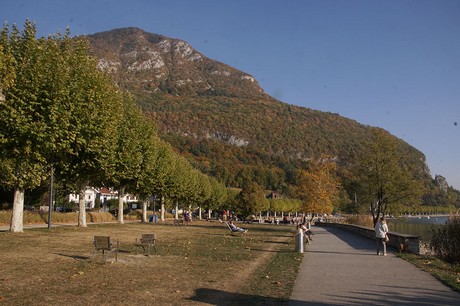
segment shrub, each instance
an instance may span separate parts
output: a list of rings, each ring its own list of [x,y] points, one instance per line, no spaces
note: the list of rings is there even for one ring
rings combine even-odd
[[[107,212],[88,212],[87,215],[87,220],[91,222],[110,222],[115,220],[113,215],[111,213]]]
[[[44,218],[40,212],[36,211],[24,211],[23,216],[23,223],[26,224],[32,224],[43,223],[45,219]],[[47,217],[47,214],[46,215]]]
[[[0,211],[0,224],[10,224],[11,218],[11,210],[6,210],[8,211]]]
[[[142,210],[135,210],[131,211],[127,214],[126,213],[125,219],[128,220],[142,220]],[[147,211],[147,216],[149,216],[149,214]]]
[[[78,213],[74,212],[67,213],[55,212],[53,211],[51,216],[52,220],[52,223],[78,223]],[[42,213],[42,218],[47,224],[48,220],[48,212],[44,213]]]
[[[366,227],[372,228],[374,227],[373,224],[372,216],[368,215],[351,215],[353,216],[348,216],[345,221],[345,223],[361,226]]]
[[[431,237],[430,246],[437,256],[442,259],[450,263],[460,263],[460,216],[453,216],[449,218],[445,225],[439,228],[431,228]]]

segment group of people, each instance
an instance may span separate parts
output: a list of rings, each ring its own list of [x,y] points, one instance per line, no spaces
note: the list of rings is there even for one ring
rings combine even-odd
[[[388,239],[387,234],[389,230],[384,217],[381,217],[378,221],[375,226],[375,234],[377,242],[377,255],[381,254],[385,256],[387,255],[386,248],[386,243]],[[297,224],[297,229],[302,231],[304,235],[305,241],[310,244],[313,240],[312,236],[315,234],[311,231],[310,222],[306,221]],[[235,225],[233,220],[229,221],[229,226],[232,231],[238,232],[242,232],[246,233],[247,229],[241,228]]]

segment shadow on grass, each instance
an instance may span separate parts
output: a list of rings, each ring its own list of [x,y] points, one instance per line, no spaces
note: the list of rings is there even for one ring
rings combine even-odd
[[[79,260],[90,260],[92,257],[92,256],[86,256],[69,254],[59,253],[55,253],[55,254],[60,256],[67,257]],[[129,250],[118,249],[118,254],[129,254],[134,253]],[[95,256],[102,256],[102,252],[98,251],[99,252],[95,252],[93,256],[94,257]],[[107,252],[106,254],[115,254],[115,251],[109,251],[111,252]],[[104,255],[107,256],[109,255]]]
[[[274,241],[268,240],[263,242],[265,243],[278,244],[289,245],[289,242],[283,241]]]
[[[73,255],[58,253],[56,253],[56,255],[63,256],[63,257],[67,257],[79,260],[89,260],[90,258],[89,256]]]
[[[195,290],[195,296],[188,299],[192,301],[198,302],[221,306],[226,305],[288,305],[289,300],[281,298],[277,298],[260,296],[240,293],[234,292],[229,292],[215,289],[205,288],[200,288]]]

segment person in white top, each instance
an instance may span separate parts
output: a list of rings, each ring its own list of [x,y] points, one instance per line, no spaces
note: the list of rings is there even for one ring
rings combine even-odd
[[[378,221],[375,226],[375,234],[377,242],[377,255],[380,255],[380,251],[382,251],[384,256],[386,256],[387,255],[386,250],[386,236],[388,231],[388,227],[387,225],[384,217],[381,217]]]

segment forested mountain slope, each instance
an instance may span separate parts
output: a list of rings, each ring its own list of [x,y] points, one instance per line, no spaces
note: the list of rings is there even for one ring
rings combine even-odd
[[[189,158],[193,164],[204,172],[217,177],[229,186],[242,187],[247,181],[256,182],[268,189],[275,190],[288,194],[296,184],[298,171],[311,159],[316,159],[325,154],[336,159],[339,165],[338,172],[349,192],[352,184],[355,159],[369,139],[373,128],[335,114],[322,112],[281,102],[267,95],[252,76],[227,65],[208,58],[183,41],[149,33],[137,28],[124,28],[87,36],[101,68],[110,72],[119,86],[131,92],[146,114],[156,120],[160,136]],[[436,188],[426,165],[424,154],[401,140],[394,137],[405,159],[415,161],[417,176],[430,189]]]

